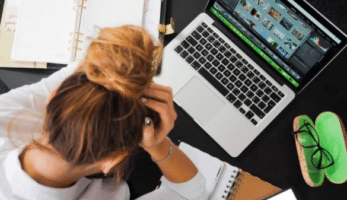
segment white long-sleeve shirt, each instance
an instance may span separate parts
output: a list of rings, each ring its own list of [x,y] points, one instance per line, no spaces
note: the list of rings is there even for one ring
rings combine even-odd
[[[47,99],[52,90],[62,82],[67,77],[73,73],[78,65],[78,63],[72,63],[48,77],[43,79],[37,83],[20,87],[0,96],[0,200],[7,200],[23,199],[52,200],[87,199],[109,199],[126,200],[130,198],[130,192],[127,184],[124,180],[117,189],[113,189],[114,183],[109,179],[92,179],[82,178],[72,186],[65,188],[54,188],[45,186],[38,183],[27,174],[22,168],[18,157],[25,145],[34,137],[36,138],[40,136],[40,129],[43,123],[44,113]],[[163,176],[161,187],[157,190],[151,192],[139,198],[139,200],[152,199],[173,199],[177,200],[190,199],[207,199],[205,192],[205,179],[199,171],[196,176],[184,183],[172,183]],[[8,127],[11,127],[10,132],[11,137],[19,147],[15,147],[9,142],[8,135]]]

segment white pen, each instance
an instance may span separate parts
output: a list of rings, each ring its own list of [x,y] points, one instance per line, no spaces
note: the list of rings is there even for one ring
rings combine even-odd
[[[210,200],[215,192],[215,190],[217,187],[219,179],[221,175],[222,173],[223,175],[223,171],[224,169],[226,164],[224,162],[223,164],[220,168],[218,172],[215,181],[216,179],[215,183],[216,182],[215,186],[214,186],[212,191],[208,199]]]

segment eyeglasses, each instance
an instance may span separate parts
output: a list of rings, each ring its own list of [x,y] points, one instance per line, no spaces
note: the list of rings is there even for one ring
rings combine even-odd
[[[311,156],[311,161],[313,166],[314,166],[318,169],[324,169],[329,167],[335,164],[332,156],[327,150],[322,147],[321,147],[320,143],[319,136],[314,127],[313,127],[306,121],[304,121],[304,124],[300,127],[298,131],[292,132],[292,133],[295,137],[295,138],[302,147],[307,148],[312,148],[317,147],[317,148],[313,153]]]

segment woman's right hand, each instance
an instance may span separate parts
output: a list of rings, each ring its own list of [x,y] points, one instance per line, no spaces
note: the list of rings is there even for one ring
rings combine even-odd
[[[139,145],[143,148],[148,152],[154,150],[164,142],[167,136],[174,126],[174,123],[177,118],[177,114],[174,109],[172,88],[160,85],[153,82],[142,99],[142,102],[149,108],[155,111],[159,114],[160,118],[160,123],[159,127],[155,129],[152,119],[146,116],[145,123],[143,126],[143,138]]]

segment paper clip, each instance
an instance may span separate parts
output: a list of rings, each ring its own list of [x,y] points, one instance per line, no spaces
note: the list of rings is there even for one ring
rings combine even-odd
[[[159,24],[158,29],[159,32],[165,35],[169,35],[174,33],[175,31],[175,23],[173,18],[170,19],[170,24],[166,25],[162,24]]]

